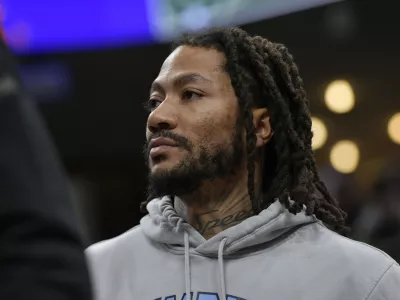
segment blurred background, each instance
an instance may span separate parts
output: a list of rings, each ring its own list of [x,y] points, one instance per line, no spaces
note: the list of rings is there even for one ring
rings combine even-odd
[[[314,140],[313,145],[322,177],[349,216],[348,222],[353,228],[351,237],[382,249],[400,262],[400,26],[395,0],[336,1],[332,0],[67,0],[0,0],[0,18],[5,28],[3,34],[21,62],[21,72],[27,90],[40,107],[67,171],[73,196],[82,224],[82,232],[87,244],[113,237],[138,224],[141,217],[138,204],[144,200],[147,174],[142,153],[145,130],[146,114],[141,105],[147,99],[149,86],[158,73],[160,65],[169,53],[169,42],[180,33],[210,26],[240,25],[247,31],[287,45],[297,61],[308,92],[313,121]]]

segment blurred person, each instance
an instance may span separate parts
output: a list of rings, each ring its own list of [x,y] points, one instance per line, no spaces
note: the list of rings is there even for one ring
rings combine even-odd
[[[23,93],[15,62],[1,39],[0,42],[0,230],[0,300],[91,300],[91,288],[82,245],[65,178],[43,124],[30,100]]]
[[[145,155],[149,168],[149,198],[144,204],[149,214],[142,219],[140,225],[117,237],[94,245],[87,250],[96,298],[102,300],[155,299],[159,300],[186,299],[210,300],[217,299],[305,299],[309,300],[366,299],[398,299],[400,282],[400,269],[397,263],[386,254],[337,234],[346,232],[345,215],[320,179],[311,147],[311,120],[303,84],[292,57],[283,45],[273,43],[261,37],[254,37],[237,28],[211,30],[193,35],[187,35],[177,42],[152,85],[147,105],[149,112],[146,135]]]
[[[362,212],[355,225],[355,238],[361,240],[378,248],[384,251],[393,257],[397,262],[400,262],[400,161],[394,161],[385,166],[373,189],[373,200],[369,204]]]

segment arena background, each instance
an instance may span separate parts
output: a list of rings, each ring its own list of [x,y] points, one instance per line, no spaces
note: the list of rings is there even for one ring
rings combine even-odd
[[[168,41],[184,30],[196,30],[205,26],[241,25],[250,32],[287,45],[295,57],[305,82],[312,114],[316,118],[314,130],[317,162],[331,190],[338,198],[342,206],[349,214],[349,224],[354,226],[353,238],[369,241],[377,210],[370,207],[399,207],[383,200],[394,193],[395,202],[400,200],[396,188],[400,182],[400,169],[398,165],[400,150],[400,118],[396,113],[400,112],[400,23],[394,1],[324,1],[320,0],[290,1],[194,1],[159,0],[137,1],[68,1],[54,2],[41,0],[34,6],[23,0],[2,1],[0,16],[4,21],[7,41],[18,55],[25,84],[32,100],[38,103],[57,146],[71,184],[71,189],[82,224],[82,231],[88,244],[115,236],[138,224],[141,217],[138,206],[145,196],[146,170],[142,153],[146,116],[141,104],[148,98],[148,89],[169,51]],[[326,104],[327,89],[329,85],[332,100]],[[394,243],[400,244],[399,231],[395,231]],[[390,135],[387,129],[390,120]],[[385,230],[378,238],[386,235]]]

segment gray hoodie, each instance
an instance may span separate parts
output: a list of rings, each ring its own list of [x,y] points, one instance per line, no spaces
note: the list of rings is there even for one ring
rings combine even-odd
[[[93,245],[87,251],[96,296],[98,300],[183,300],[190,292],[192,299],[203,300],[259,300],[264,299],[295,300],[400,300],[400,266],[386,254],[370,246],[343,237],[326,228],[314,216],[306,216],[304,212],[294,215],[290,213],[277,201],[258,215],[249,218],[237,225],[229,228],[207,240],[176,213],[171,198],[154,199],[148,206],[149,214],[142,219],[140,225],[113,239]]]

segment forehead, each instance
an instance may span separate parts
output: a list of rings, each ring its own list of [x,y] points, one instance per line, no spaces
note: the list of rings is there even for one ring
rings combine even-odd
[[[225,58],[223,54],[213,49],[207,49],[199,47],[184,46],[180,46],[173,51],[167,58],[164,62],[161,68],[160,72],[160,76],[167,75],[171,73],[180,72],[190,72],[197,73],[205,75],[211,75],[215,73],[223,73],[219,71],[221,71],[225,63]]]

